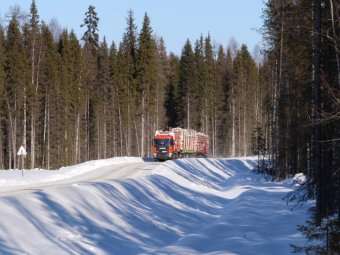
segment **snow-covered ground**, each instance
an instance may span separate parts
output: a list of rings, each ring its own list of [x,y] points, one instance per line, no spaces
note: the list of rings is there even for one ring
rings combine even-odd
[[[101,161],[93,161],[55,171],[37,170],[25,171],[23,178],[20,171],[0,171],[0,254],[175,254],[291,254],[290,244],[303,244],[307,241],[297,230],[297,224],[302,224],[307,218],[308,205],[292,209],[293,205],[288,205],[281,199],[289,192],[297,187],[290,182],[264,182],[263,176],[252,173],[255,161],[251,158],[229,159],[183,159],[161,163],[145,162],[138,158],[121,158]]]

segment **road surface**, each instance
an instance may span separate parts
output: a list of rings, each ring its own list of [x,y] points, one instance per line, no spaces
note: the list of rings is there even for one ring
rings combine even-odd
[[[119,179],[124,179],[144,176],[152,174],[153,169],[161,163],[155,162],[140,162],[136,163],[129,163],[115,164],[99,168],[93,171],[88,172],[74,177],[52,182],[41,183],[37,183],[26,185],[15,186],[9,187],[0,187],[0,197],[16,196],[16,195],[29,193],[62,186],[77,185],[75,184],[94,182],[106,180]]]

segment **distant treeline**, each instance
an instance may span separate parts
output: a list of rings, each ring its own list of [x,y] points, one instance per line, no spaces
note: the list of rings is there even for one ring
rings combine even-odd
[[[132,10],[128,11],[126,30],[118,47],[113,41],[109,47],[106,40],[99,42],[98,29],[99,18],[93,6],[89,6],[82,25],[86,31],[81,39],[77,38],[74,32],[60,29],[55,21],[48,25],[39,19],[37,8],[33,0],[29,15],[25,18],[17,7],[10,10],[8,27],[0,28],[1,75],[0,106],[1,127],[0,132],[0,149],[1,169],[19,168],[19,159],[16,154],[18,149],[22,144],[29,154],[25,159],[25,167],[55,168],[84,161],[119,156],[150,156],[152,140],[155,130],[171,127],[191,128],[209,134],[210,138],[210,155],[215,156],[243,156],[253,154],[252,134],[256,127],[265,128],[267,122],[265,101],[266,95],[264,83],[260,83],[260,65],[255,63],[244,44],[241,48],[232,40],[228,49],[212,44],[210,36],[205,37],[201,36],[193,45],[187,39],[180,57],[167,53],[163,39],[154,37],[149,17],[145,14],[141,30],[137,31]]]

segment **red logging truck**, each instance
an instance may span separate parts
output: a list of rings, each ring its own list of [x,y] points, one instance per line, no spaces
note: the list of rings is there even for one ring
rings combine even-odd
[[[191,129],[172,128],[168,131],[157,130],[154,137],[153,142],[153,156],[155,161],[162,161],[170,159],[174,159],[182,157],[183,155],[202,156],[207,156],[208,152],[209,144],[209,136]]]

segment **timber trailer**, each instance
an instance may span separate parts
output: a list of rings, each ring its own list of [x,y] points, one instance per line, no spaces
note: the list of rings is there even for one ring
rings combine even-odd
[[[170,128],[169,131],[157,130],[153,139],[153,157],[155,161],[164,161],[170,159],[174,159],[184,157],[198,156],[202,157],[206,157],[208,153],[209,145],[209,139],[208,135],[196,131],[191,129],[177,128]]]

